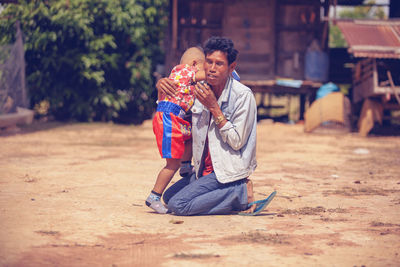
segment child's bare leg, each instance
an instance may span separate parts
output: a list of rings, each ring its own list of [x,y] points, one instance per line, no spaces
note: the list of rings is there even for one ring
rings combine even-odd
[[[179,174],[183,177],[192,173],[193,171],[193,166],[191,165],[192,153],[192,139],[185,141],[185,148],[184,153],[181,160],[181,165]]]
[[[192,155],[192,139],[188,139],[190,140],[185,141],[185,149],[183,155],[181,159],[182,162],[189,161],[191,161]]]
[[[159,173],[155,184],[150,194],[146,200],[146,205],[153,209],[158,213],[165,214],[168,210],[161,201],[161,196],[167,186],[176,172],[179,168],[180,164],[180,159],[166,159],[166,164],[163,168]]]
[[[159,173],[155,184],[153,188],[153,191],[159,194],[162,194],[169,183],[180,166],[180,159],[175,159],[167,158],[166,160],[166,164],[163,168]]]

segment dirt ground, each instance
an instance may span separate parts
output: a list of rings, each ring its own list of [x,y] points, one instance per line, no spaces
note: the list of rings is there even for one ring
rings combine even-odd
[[[261,122],[258,127],[257,170],[252,176],[256,199],[264,198],[274,190],[279,192],[265,212],[253,217],[235,215],[182,217],[156,214],[143,204],[154,183],[155,176],[163,165],[156,148],[150,120],[139,126],[128,126],[109,124],[84,124],[36,123],[16,134],[0,137],[0,266],[311,266],[400,266],[400,137],[371,136],[363,138],[354,133],[330,135],[324,134],[304,134],[303,126]]]

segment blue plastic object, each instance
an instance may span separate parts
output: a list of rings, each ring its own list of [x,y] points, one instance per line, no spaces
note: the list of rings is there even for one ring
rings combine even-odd
[[[235,80],[240,81],[240,77],[236,70],[233,70],[232,72],[232,76]]]
[[[305,57],[305,78],[312,81],[319,82],[325,82],[328,80],[328,76],[329,60],[327,53],[320,51],[307,51]]]
[[[302,80],[290,80],[280,79],[276,79],[276,83],[277,85],[291,87],[296,88],[300,88],[303,82]]]
[[[329,58],[328,54],[321,49],[318,40],[314,40],[309,46],[305,54],[305,71],[304,75],[306,80],[317,82],[327,82],[329,79]]]
[[[321,86],[317,91],[316,95],[316,99],[319,99],[329,94],[329,93],[336,92],[340,91],[339,87],[335,84],[331,82],[330,82]]]

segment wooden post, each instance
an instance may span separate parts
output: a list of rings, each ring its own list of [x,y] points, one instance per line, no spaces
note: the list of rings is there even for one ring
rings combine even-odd
[[[179,0],[173,0],[172,13],[172,48],[174,52],[177,48],[177,44],[178,26],[178,16],[177,1]]]
[[[321,47],[324,52],[327,47],[328,47],[329,39],[329,17],[330,1],[325,1],[324,6],[324,19],[327,18],[327,20],[324,20],[322,37],[321,40]]]
[[[399,105],[400,105],[400,97],[396,90],[392,77],[391,73],[388,69],[387,72],[387,74],[390,85],[391,88]]]
[[[378,75],[377,68],[376,59],[372,59],[373,61],[372,60],[373,66],[373,90],[374,92],[376,87],[377,88],[379,86],[378,81]]]
[[[20,21],[16,21],[16,42],[18,49],[18,63],[16,64],[20,64],[20,72],[21,92],[21,100],[23,108],[28,108],[29,104],[28,102],[28,98],[26,90],[25,64],[24,51],[24,47],[23,42],[22,33],[20,25]]]

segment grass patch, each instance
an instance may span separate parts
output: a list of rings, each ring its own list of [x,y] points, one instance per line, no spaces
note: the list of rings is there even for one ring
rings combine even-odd
[[[289,209],[285,210],[279,214],[296,215],[318,215],[318,214],[327,212],[332,213],[347,213],[347,210],[340,208],[331,209],[327,209],[321,206],[316,206],[318,207],[305,207],[298,209]]]
[[[374,222],[371,222],[371,226],[374,227],[396,227],[400,226],[400,224],[385,223],[376,221],[372,221]]]
[[[226,240],[238,242],[252,243],[263,244],[274,244],[272,245],[281,244],[285,244],[285,245],[290,244],[289,240],[288,242],[289,236],[280,234],[269,234],[261,233],[258,231],[253,231],[246,233],[241,233],[243,234],[237,236],[233,236],[225,238]]]
[[[328,190],[323,192],[324,197],[325,196],[332,195],[355,196],[359,196],[368,195],[366,196],[374,195],[387,196],[387,194],[400,192],[400,190],[386,190],[378,188],[365,187],[357,189],[356,188],[346,187],[341,188],[343,189],[335,190]]]
[[[173,256],[174,258],[183,259],[201,259],[216,258],[220,257],[220,255],[210,254],[205,254],[187,253],[178,253]]]
[[[40,230],[38,231],[34,231],[37,233],[43,235],[47,235],[54,236],[59,234],[59,231],[52,231]]]

